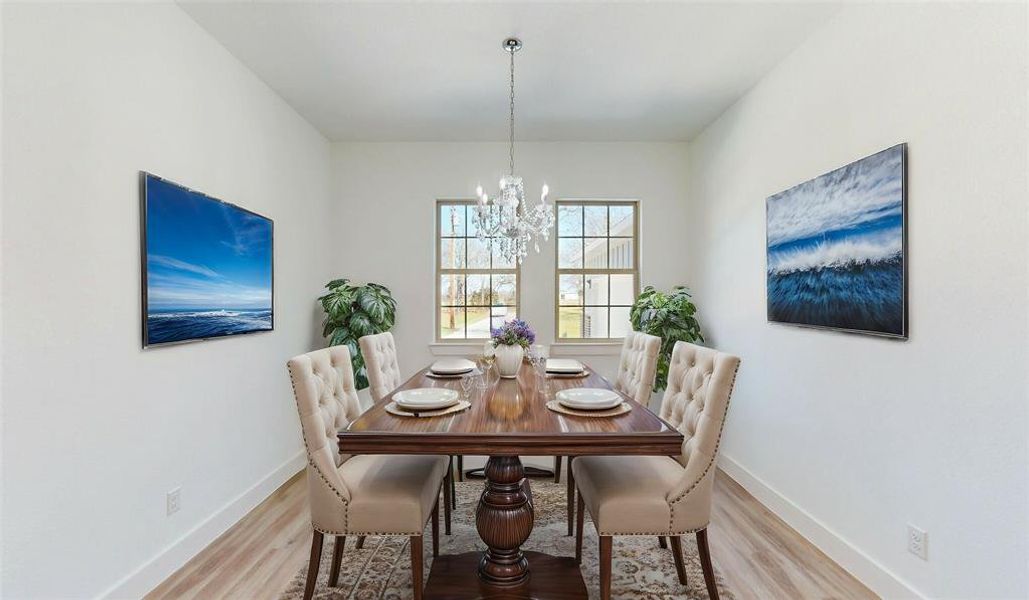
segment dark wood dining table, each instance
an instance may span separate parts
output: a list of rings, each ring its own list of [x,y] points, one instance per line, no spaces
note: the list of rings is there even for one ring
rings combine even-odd
[[[544,387],[532,366],[525,362],[514,379],[492,378],[486,391],[470,393],[471,407],[461,412],[437,417],[394,416],[384,409],[397,391],[425,387],[443,387],[461,390],[460,380],[432,378],[426,367],[369,409],[338,436],[340,452],[351,454],[405,454],[484,455],[489,457],[484,472],[486,481],[476,512],[476,528],[487,550],[454,555],[441,555],[433,561],[423,597],[453,600],[496,598],[571,599],[587,598],[586,587],[574,558],[520,550],[533,529],[534,515],[531,491],[519,456],[655,455],[668,456],[680,454],[683,436],[651,411],[623,395],[633,410],[617,417],[570,416],[547,409],[546,404],[561,389],[578,387],[613,389],[609,382],[587,366],[588,377],[549,377]]]

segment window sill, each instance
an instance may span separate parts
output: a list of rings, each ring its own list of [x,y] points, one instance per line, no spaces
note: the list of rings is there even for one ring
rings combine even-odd
[[[458,356],[465,357],[474,355],[476,356],[482,354],[483,347],[486,340],[479,342],[437,342],[429,344],[429,348],[432,355],[437,356]]]
[[[597,356],[618,355],[624,342],[618,341],[609,341],[607,342],[556,342],[550,346],[550,355],[556,357],[563,356],[567,357],[582,356]]]

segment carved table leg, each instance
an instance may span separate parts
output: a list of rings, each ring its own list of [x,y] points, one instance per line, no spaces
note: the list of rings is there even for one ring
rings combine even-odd
[[[528,564],[520,547],[528,538],[533,526],[534,512],[526,490],[524,471],[520,458],[516,456],[491,456],[485,468],[486,482],[485,489],[480,499],[476,515],[476,526],[481,539],[486,543],[487,549],[480,562],[478,571],[480,579],[494,586],[517,586],[526,581],[529,575]]]

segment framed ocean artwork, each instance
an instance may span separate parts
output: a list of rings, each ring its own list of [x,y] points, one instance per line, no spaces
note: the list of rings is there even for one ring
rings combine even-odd
[[[273,223],[271,219],[147,173],[142,173],[141,267],[142,271],[143,347],[269,331],[273,329]]]
[[[767,319],[772,322],[907,339],[908,324],[906,294],[906,144],[898,144],[769,197],[766,202],[767,283]]]

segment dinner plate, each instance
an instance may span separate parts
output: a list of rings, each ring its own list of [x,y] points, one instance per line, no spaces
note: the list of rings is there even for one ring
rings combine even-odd
[[[469,372],[475,368],[475,364],[469,360],[465,359],[440,359],[433,363],[430,368],[431,373],[442,375],[455,375]]]
[[[460,402],[458,391],[445,388],[417,388],[397,392],[393,396],[393,400],[399,407],[410,410],[432,410],[445,408]]]
[[[580,410],[606,410],[619,405],[623,400],[619,394],[609,389],[597,388],[571,388],[558,391],[555,396],[561,404],[567,407]]]
[[[577,360],[569,359],[548,359],[546,363],[546,371],[550,373],[572,374],[581,373],[584,369],[583,364]]]

